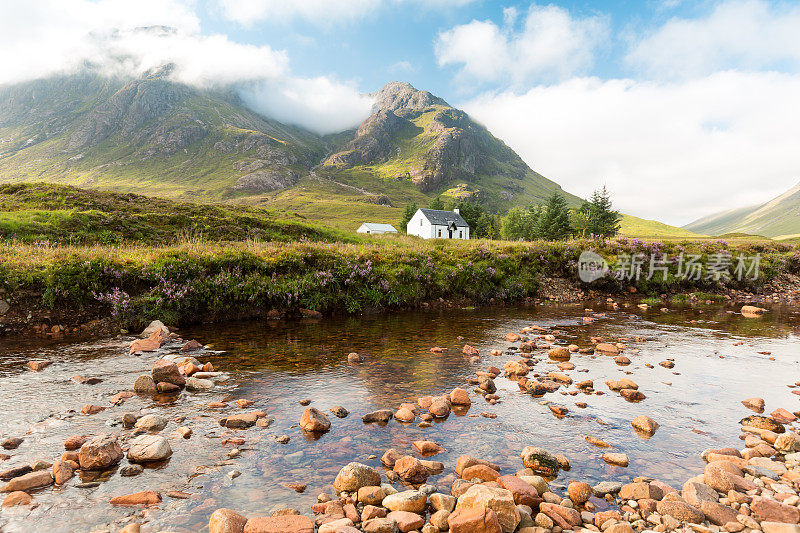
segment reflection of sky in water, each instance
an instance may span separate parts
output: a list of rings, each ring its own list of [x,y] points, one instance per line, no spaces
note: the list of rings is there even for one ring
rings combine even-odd
[[[702,468],[698,453],[707,447],[738,446],[738,420],[750,413],[739,402],[754,395],[766,398],[768,411],[780,406],[794,411],[799,400],[786,385],[800,379],[796,372],[798,315],[796,308],[778,308],[764,318],[752,320],[711,307],[667,313],[617,310],[587,326],[580,322],[583,306],[549,306],[534,308],[464,310],[334,319],[307,323],[253,323],[198,327],[184,333],[223,351],[208,357],[218,368],[236,371],[230,384],[204,395],[186,395],[174,406],[165,408],[139,397],[92,417],[69,414],[88,402],[106,406],[112,393],[130,387],[136,376],[152,364],[153,356],[131,357],[123,354],[123,340],[85,344],[10,342],[0,345],[0,410],[6,414],[0,422],[1,435],[23,434],[34,428],[19,451],[0,468],[60,455],[62,441],[71,434],[107,431],[106,421],[127,411],[151,408],[173,419],[183,416],[196,433],[189,441],[170,436],[175,454],[166,467],[132,478],[113,477],[97,489],[81,490],[69,485],[35,495],[42,505],[30,515],[34,523],[100,525],[131,511],[109,509],[105,503],[112,496],[146,489],[183,490],[195,494],[193,500],[165,500],[154,521],[173,530],[196,530],[216,507],[229,507],[260,515],[278,507],[296,507],[305,513],[343,465],[355,459],[378,466],[378,457],[391,446],[411,453],[411,440],[430,439],[439,442],[448,450],[434,458],[446,464],[445,473],[430,480],[447,492],[457,456],[467,453],[496,461],[508,474],[522,468],[518,454],[525,445],[536,445],[567,456],[574,467],[556,481],[620,479],[646,474],[677,486]],[[576,369],[567,373],[576,381],[592,379],[602,396],[549,394],[538,400],[520,392],[517,384],[501,376],[496,381],[502,402],[492,407],[473,393],[473,406],[467,416],[453,416],[426,429],[391,422],[387,427],[361,424],[360,415],[373,409],[398,407],[399,403],[465,386],[465,378],[491,365],[499,367],[516,356],[489,356],[490,349],[506,349],[505,334],[531,324],[559,328],[562,341],[586,346],[591,336],[642,338],[643,342],[629,342],[632,365],[621,368],[608,356],[573,356]],[[237,432],[247,439],[241,456],[229,461],[220,437],[229,435],[216,422],[223,414],[204,409],[206,402],[224,397],[252,399],[276,421],[271,428]],[[321,411],[340,404],[352,413],[347,419],[331,418],[333,430],[316,441],[305,438],[296,426],[303,408],[297,401],[309,397]],[[622,378],[628,370],[648,399],[633,405],[606,389],[605,380]],[[631,457],[628,469],[611,468],[599,458],[604,451],[585,442],[586,435],[600,437]],[[634,433],[629,421],[643,413],[662,424],[653,439],[643,440]],[[49,358],[56,364],[41,374],[21,370],[28,358]],[[24,531],[32,522],[2,512],[0,523],[9,531]],[[473,367],[460,352],[465,342],[481,350],[481,362]],[[68,379],[76,373],[105,379],[94,387],[73,385]],[[552,416],[543,399],[569,407],[569,416],[561,421]],[[557,369],[541,351],[534,372],[543,373]],[[282,485],[289,482],[308,482],[308,491],[300,496]],[[347,365],[345,355],[354,350],[367,358],[363,365]],[[657,365],[666,358],[676,359],[672,371]],[[274,435],[289,434],[289,445],[277,444]],[[225,474],[234,467],[243,474],[232,482]],[[444,355],[429,352],[432,346],[448,348]],[[477,416],[484,411],[498,414],[494,420]],[[771,351],[775,362],[755,352]],[[165,432],[169,435],[179,424],[174,420]],[[583,410],[574,405],[581,400],[589,405]],[[68,504],[54,492],[63,492]]]

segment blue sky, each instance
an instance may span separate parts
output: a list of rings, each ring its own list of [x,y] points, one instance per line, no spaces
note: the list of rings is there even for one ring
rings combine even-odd
[[[604,184],[612,191],[617,206],[627,213],[680,225],[715,211],[765,202],[800,182],[800,105],[800,2],[779,0],[507,1],[467,0],[111,0],[0,0],[0,85],[73,71],[89,63],[110,74],[137,75],[165,63],[175,64],[174,80],[200,87],[233,86],[248,105],[264,115],[325,134],[357,126],[371,111],[369,93],[391,80],[406,80],[443,98],[466,111],[514,149],[534,169],[582,197]]]

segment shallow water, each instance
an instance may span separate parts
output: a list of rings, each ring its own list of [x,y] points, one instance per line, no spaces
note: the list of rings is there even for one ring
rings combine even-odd
[[[40,459],[52,461],[62,454],[64,439],[70,435],[128,431],[111,424],[125,412],[158,411],[172,420],[162,434],[169,437],[174,453],[168,462],[131,479],[112,474],[94,489],[75,488],[78,479],[34,494],[40,507],[0,511],[1,531],[88,531],[110,524],[113,532],[130,517],[142,518],[142,510],[109,507],[110,497],[148,489],[191,493],[189,500],[164,498],[159,510],[147,510],[145,531],[200,531],[215,508],[228,506],[248,515],[264,515],[277,508],[293,507],[308,515],[318,492],[327,491],[340,467],[354,460],[380,467],[378,457],[391,446],[412,454],[412,440],[435,440],[447,451],[432,458],[445,464],[445,472],[428,480],[447,493],[457,457],[464,453],[494,461],[508,474],[523,468],[518,452],[532,444],[569,457],[573,467],[554,481],[557,487],[571,480],[626,480],[643,474],[677,486],[703,468],[698,454],[705,448],[739,445],[738,419],[751,414],[739,401],[756,395],[765,398],[768,412],[780,406],[794,412],[800,399],[788,386],[799,380],[800,308],[776,306],[762,318],[748,320],[724,305],[688,307],[669,311],[591,307],[607,316],[583,325],[584,305],[449,310],[299,322],[241,323],[181,330],[180,335],[208,344],[215,350],[197,357],[230,374],[231,379],[207,394],[184,393],[171,404],[137,396],[93,416],[79,414],[84,404],[108,405],[109,396],[131,387],[135,377],[147,371],[158,355],[128,356],[126,348],[132,336],[86,342],[0,339],[0,437],[25,436],[25,442],[0,466],[0,470]],[[576,381],[590,378],[604,395],[565,395],[558,392],[537,399],[521,392],[516,383],[502,376],[495,380],[502,402],[492,406],[472,392],[473,405],[466,416],[453,415],[424,429],[415,424],[363,425],[359,416],[374,409],[393,408],[422,396],[446,393],[465,382],[475,372],[519,358],[513,354],[491,357],[489,350],[509,348],[504,335],[531,324],[555,329],[560,344],[590,345],[589,337],[626,338],[632,365],[620,368],[609,356],[572,355],[576,369],[567,373]],[[208,401],[248,398],[275,420],[269,429],[225,430],[217,422],[226,413],[239,411],[235,404],[223,411],[205,408]],[[352,413],[343,420],[330,415],[332,430],[317,440],[306,437],[296,425],[304,408],[298,402],[305,397],[323,412],[339,404]],[[624,377],[627,371],[648,398],[636,405],[607,390],[604,381]],[[606,451],[584,441],[587,435],[601,438],[631,458],[629,468],[608,467],[599,457]],[[633,432],[629,421],[643,413],[662,424],[655,436],[646,441]],[[247,439],[240,456],[229,460],[223,438],[235,435]],[[42,358],[55,362],[39,374],[26,370],[25,361]],[[536,374],[556,370],[543,351],[536,351]],[[473,366],[460,350],[466,342],[480,349],[481,361]],[[566,419],[554,418],[543,399],[569,408]],[[98,385],[78,385],[69,380],[75,374],[103,379]],[[195,435],[186,441],[173,433],[180,424],[192,427]],[[283,486],[287,483],[308,483],[308,490],[301,495]],[[348,365],[348,352],[364,354],[364,365]],[[668,371],[657,364],[674,357],[676,367]],[[273,436],[290,435],[289,444],[278,444]],[[429,352],[434,345],[448,349],[440,355]],[[496,420],[480,417],[485,411],[497,414]],[[227,474],[233,469],[242,473],[232,481]],[[583,410],[574,405],[581,401],[589,405]]]

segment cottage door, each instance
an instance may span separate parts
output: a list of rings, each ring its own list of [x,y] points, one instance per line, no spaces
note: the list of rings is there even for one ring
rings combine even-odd
[[[455,223],[454,222],[450,222],[448,225],[448,229],[449,239],[452,239],[453,237],[454,230],[456,229]]]

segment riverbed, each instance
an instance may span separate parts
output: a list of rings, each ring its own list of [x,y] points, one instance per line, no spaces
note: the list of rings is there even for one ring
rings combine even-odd
[[[331,484],[340,468],[353,460],[380,468],[380,456],[390,447],[412,454],[412,440],[434,440],[446,450],[433,458],[444,463],[445,471],[427,481],[448,493],[457,457],[467,454],[494,462],[507,474],[522,469],[519,453],[526,446],[538,446],[567,457],[572,466],[552,482],[557,488],[571,481],[626,481],[642,475],[677,486],[703,469],[700,452],[708,447],[741,446],[739,420],[752,413],[740,401],[755,396],[766,399],[767,413],[779,407],[795,412],[800,398],[791,391],[800,377],[800,308],[775,304],[760,318],[746,318],[737,312],[738,306],[721,304],[641,309],[632,303],[613,308],[600,301],[575,305],[472,308],[290,322],[276,321],[207,325],[176,331],[184,339],[196,339],[208,348],[192,355],[228,375],[209,393],[182,392],[179,396],[135,396],[111,407],[109,397],[132,386],[164,352],[128,356],[129,335],[81,341],[37,338],[0,341],[0,438],[23,437],[23,443],[0,463],[0,470],[40,460],[52,462],[62,454],[66,437],[111,432],[131,434],[118,423],[123,413],[158,412],[171,420],[161,434],[169,438],[173,457],[135,477],[121,477],[117,472],[78,476],[63,485],[34,492],[37,508],[17,507],[0,511],[1,531],[114,531],[133,517],[143,522],[142,509],[109,506],[109,498],[148,489],[165,494],[159,508],[145,511],[143,531],[201,531],[215,508],[228,507],[250,516],[266,515],[275,509],[290,507],[308,515],[320,492],[332,492]],[[567,372],[574,381],[592,379],[599,394],[564,394],[571,386],[537,399],[519,389],[516,381],[499,375],[495,381],[500,401],[492,406],[465,382],[479,371],[520,358],[505,335],[536,325],[555,335],[557,344],[590,347],[592,336],[623,343],[631,365],[621,366],[610,356],[571,354],[575,369]],[[425,427],[391,421],[387,426],[362,423],[361,415],[377,409],[393,409],[424,396],[446,394],[456,386],[470,390],[472,408]],[[218,425],[220,417],[239,411],[235,399],[249,399],[274,422],[267,428],[228,430]],[[315,439],[303,433],[298,426],[305,398],[331,419],[331,430]],[[607,389],[605,382],[623,377],[633,379],[647,398],[634,404]],[[637,415],[647,415],[661,424],[652,438],[641,438],[629,424]],[[536,374],[557,370],[544,349],[533,352]],[[607,451],[626,453],[631,460],[627,469],[608,465],[600,457]],[[28,370],[26,361],[41,358],[54,362],[39,373]],[[569,409],[566,418],[556,418],[545,403],[551,402]],[[92,415],[79,414],[85,404],[105,405],[106,410]],[[477,363],[461,353],[467,343],[480,353]],[[588,435],[612,444],[610,449],[600,449],[586,441]],[[76,374],[102,380],[93,386],[72,381]],[[175,432],[179,426],[191,426],[193,435],[186,440]],[[328,411],[342,405],[351,415],[338,419]],[[347,363],[350,352],[361,354],[364,363]],[[214,401],[230,402],[225,410],[207,408]],[[305,492],[297,493],[286,484],[307,484]],[[244,444],[222,443],[229,437],[244,437]],[[165,496],[170,490],[187,493],[176,498]],[[664,368],[658,363],[672,359],[675,368]],[[240,449],[238,457],[228,457],[232,448]],[[288,435],[286,445],[274,437]]]

